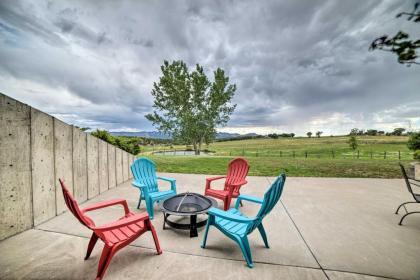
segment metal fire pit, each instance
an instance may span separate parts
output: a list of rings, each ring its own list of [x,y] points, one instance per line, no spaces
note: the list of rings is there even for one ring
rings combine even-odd
[[[182,193],[162,201],[159,205],[164,214],[164,218],[163,229],[166,229],[166,224],[173,228],[185,230],[190,230],[190,237],[197,237],[198,235],[197,228],[204,226],[206,223],[207,219],[197,222],[197,215],[202,214],[206,214],[208,210],[212,207],[217,207],[217,201],[212,198],[206,197],[202,195],[196,193],[192,193],[186,192],[187,193]],[[190,216],[189,223],[179,223],[172,221],[167,218],[172,215],[175,216]]]

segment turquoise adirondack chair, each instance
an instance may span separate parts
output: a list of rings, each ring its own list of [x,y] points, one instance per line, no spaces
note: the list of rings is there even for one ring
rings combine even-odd
[[[142,200],[145,200],[146,204],[147,211],[151,220],[154,216],[154,203],[176,195],[176,180],[171,178],[161,177],[156,175],[156,166],[154,162],[146,158],[137,158],[131,166],[131,170],[133,174],[134,178],[132,185],[140,189],[140,195],[138,204],[136,209],[139,209]],[[171,184],[171,189],[164,191],[159,191],[158,184],[158,179],[170,182]]]
[[[225,211],[215,208],[211,208],[208,212],[209,217],[207,223],[201,247],[205,249],[209,228],[212,225],[219,229],[223,233],[237,243],[241,249],[248,266],[252,269],[253,265],[251,252],[247,236],[253,232],[257,228],[261,235],[266,248],[269,248],[266,233],[262,223],[263,218],[270,212],[279,200],[281,195],[286,178],[285,174],[281,174],[275,181],[265,194],[263,199],[258,198],[246,195],[239,195],[236,201],[235,207]],[[261,207],[258,213],[255,217],[248,217],[246,216],[238,210],[241,200],[244,200],[261,204]]]

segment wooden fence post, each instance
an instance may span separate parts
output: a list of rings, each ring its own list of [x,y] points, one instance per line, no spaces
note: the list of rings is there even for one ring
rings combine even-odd
[[[370,151],[370,158],[373,159],[373,153],[374,152]]]
[[[305,153],[305,158],[307,158],[307,154],[308,155],[306,150]]]
[[[357,150],[357,159],[359,159],[359,150]]]
[[[335,154],[333,149],[332,151],[332,156],[333,160],[335,158]]]
[[[399,150],[398,153],[398,159],[401,160],[401,155]]]
[[[384,159],[386,159],[386,151],[384,151]]]

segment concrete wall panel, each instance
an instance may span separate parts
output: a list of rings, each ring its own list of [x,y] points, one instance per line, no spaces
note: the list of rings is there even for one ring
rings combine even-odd
[[[79,203],[87,200],[87,156],[86,145],[87,147],[86,133],[82,132],[80,129],[73,127],[73,188],[74,196]]]
[[[123,183],[123,158],[122,154],[123,152],[121,149],[117,148],[116,149],[116,181],[117,185]]]
[[[104,141],[99,139],[98,150],[99,155],[98,159],[99,169],[99,192],[102,193],[108,190],[108,159],[107,146],[108,144]]]
[[[30,152],[30,107],[0,93],[0,180],[1,184],[0,189],[0,241],[15,234],[31,228],[33,225],[32,200]]]
[[[107,144],[108,150],[108,184],[109,188],[114,188],[116,185],[116,150],[115,146],[111,145],[112,144]]]
[[[128,168],[129,172],[129,179],[132,179],[133,177],[131,170],[131,168],[130,168],[134,160],[134,156],[130,154],[129,155],[129,164]]]
[[[52,117],[38,110],[31,108],[31,133],[32,175],[33,206],[34,216],[34,224],[35,226],[55,216],[56,214],[56,203],[55,199],[56,195],[54,180],[54,126],[54,122]]]
[[[73,134],[73,130],[71,126],[59,120],[54,119],[54,140],[55,154],[54,152],[55,160],[54,159],[55,166],[55,180],[54,180],[56,191],[56,205],[57,215],[67,210],[59,180],[60,179],[64,180],[66,186],[73,194],[73,166],[72,168],[73,160],[72,142]]]
[[[99,154],[98,145],[98,138],[91,135],[87,133],[87,155],[88,189],[88,199],[95,197],[99,194],[99,163],[98,158]]]
[[[128,167],[129,169],[129,163],[128,158],[129,154],[127,152],[123,151],[122,153],[123,157],[123,181],[126,182],[129,178]]]

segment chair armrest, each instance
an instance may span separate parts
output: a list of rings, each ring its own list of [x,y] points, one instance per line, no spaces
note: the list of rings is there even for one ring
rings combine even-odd
[[[148,187],[142,183],[138,182],[140,181],[134,180],[133,179],[132,184],[133,186],[138,188],[141,189]]]
[[[235,208],[238,209],[240,204],[241,200],[244,200],[252,202],[261,204],[263,203],[263,199],[262,199],[255,197],[247,195],[239,195],[236,201]]]
[[[134,215],[124,218],[112,223],[103,225],[98,227],[94,227],[93,229],[95,230],[102,231],[107,231],[120,228],[126,226],[136,223],[143,220],[148,220],[149,216],[147,212],[145,212],[138,214]]]
[[[241,181],[234,183],[229,184],[232,186],[241,186],[247,184],[247,181],[245,180],[241,180]]]
[[[206,181],[211,182],[212,181],[222,179],[227,177],[225,176],[218,176],[214,177],[206,178]]]
[[[147,196],[148,198],[148,189],[146,185],[136,180],[133,180],[132,183],[133,186],[139,188],[146,198]]]
[[[211,215],[232,221],[243,223],[247,223],[252,222],[252,219],[247,218],[242,216],[223,211],[217,208],[212,207],[212,208],[209,209],[208,214],[209,215]]]
[[[206,190],[210,188],[210,186],[211,182],[217,180],[222,179],[227,177],[225,176],[218,176],[216,177],[206,178],[206,186],[205,188]]]
[[[171,184],[171,190],[174,190],[176,193],[176,179],[172,178],[165,177],[161,176],[158,176],[157,179],[158,179],[172,183]]]
[[[96,203],[82,209],[81,210],[83,213],[103,208],[115,205],[121,204],[124,208],[124,209],[126,216],[129,212],[130,214],[129,209],[127,203],[128,202],[124,199],[116,199],[112,200],[103,202]]]

